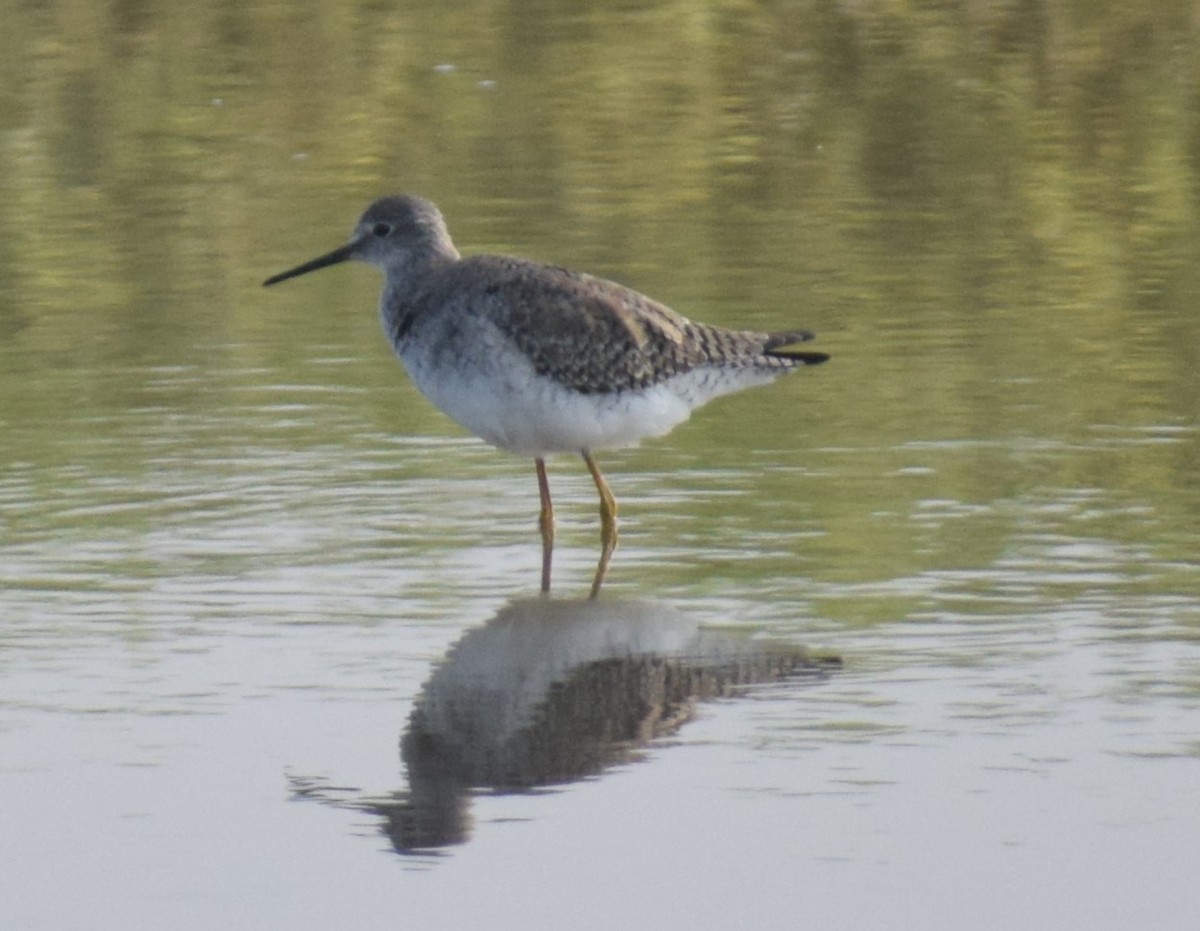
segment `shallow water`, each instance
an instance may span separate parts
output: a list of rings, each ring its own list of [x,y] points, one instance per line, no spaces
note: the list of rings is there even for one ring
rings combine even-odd
[[[1162,3],[1149,13],[1036,4],[894,11],[817,2],[751,12],[673,3],[515,12],[427,5],[194,11],[146,4],[120,12],[24,8],[9,24],[0,123],[0,841],[4,927],[582,927],[764,926],[1042,928],[1193,927],[1200,915],[1190,862],[1200,827],[1200,380],[1197,376],[1196,63],[1191,7]],[[541,602],[533,467],[463,436],[408,385],[377,330],[373,271],[340,267],[263,292],[262,278],[338,244],[371,196],[400,188],[437,198],[463,251],[512,251],[613,276],[704,320],[731,325],[814,328],[831,363],[712,405],[666,439],[599,457],[622,507],[622,539],[603,598],[586,603],[598,538],[595,494],[581,461],[550,461],[559,518],[554,599]]]

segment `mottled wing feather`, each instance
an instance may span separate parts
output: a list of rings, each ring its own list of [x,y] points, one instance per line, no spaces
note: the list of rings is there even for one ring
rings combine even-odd
[[[699,365],[705,360],[698,347],[690,345],[680,325],[687,322],[670,310],[629,289],[607,281],[555,267],[487,256],[493,266],[484,290],[488,298],[479,303],[528,358],[536,371],[584,393],[642,388]]]
[[[644,295],[616,283],[556,267],[497,256],[479,256],[466,261],[488,266],[484,296],[479,304],[527,357],[537,372],[584,393],[640,389],[707,364],[786,369],[806,362],[806,358],[778,350],[810,336],[806,333],[770,334],[735,331],[695,323]]]

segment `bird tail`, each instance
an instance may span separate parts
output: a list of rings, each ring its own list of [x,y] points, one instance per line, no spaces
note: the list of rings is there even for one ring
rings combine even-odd
[[[770,357],[786,360],[796,365],[813,365],[822,363],[831,358],[827,353],[807,351],[794,348],[797,344],[809,341],[816,337],[811,331],[788,331],[768,334],[763,346],[763,354]]]

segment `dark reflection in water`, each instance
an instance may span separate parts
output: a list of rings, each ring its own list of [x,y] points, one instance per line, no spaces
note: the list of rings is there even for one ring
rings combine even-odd
[[[627,601],[563,601],[538,598],[508,602],[486,626],[470,631],[452,647],[418,695],[400,746],[410,787],[387,798],[354,798],[352,791],[294,778],[294,794],[378,814],[395,849],[402,853],[425,853],[467,841],[471,831],[470,801],[473,791],[483,789],[509,793],[573,782],[638,758],[639,749],[654,738],[673,733],[693,716],[698,701],[737,694],[747,686],[801,676],[823,676],[841,663],[836,657],[812,658],[803,647],[755,639],[750,633],[704,629],[694,620],[662,603]]]

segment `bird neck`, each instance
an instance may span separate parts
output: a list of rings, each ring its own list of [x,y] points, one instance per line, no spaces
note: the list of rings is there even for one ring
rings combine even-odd
[[[378,264],[386,279],[386,291],[402,292],[418,287],[422,281],[435,275],[459,260],[459,254],[452,244],[446,241],[424,243],[419,246],[411,246],[402,252],[387,256],[385,261]]]
[[[431,292],[438,290],[444,273],[459,261],[459,253],[451,245],[446,248],[409,252],[403,258],[389,263],[384,269],[386,280],[380,296],[380,315],[385,331],[397,352],[407,339],[409,331]]]
[[[426,236],[409,240],[403,249],[386,255],[380,265],[386,279],[380,298],[380,314],[384,328],[394,348],[399,352],[406,339],[426,295],[461,258],[444,226],[440,224],[434,228],[425,230]]]

